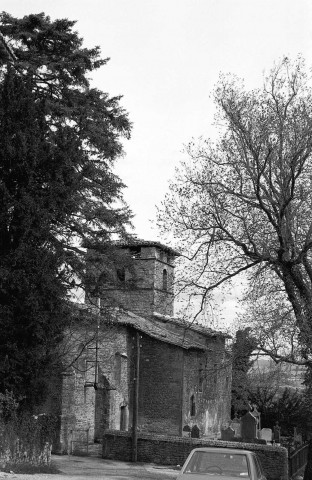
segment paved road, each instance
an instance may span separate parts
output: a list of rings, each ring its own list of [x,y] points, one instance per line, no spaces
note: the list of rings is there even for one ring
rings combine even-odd
[[[0,479],[15,480],[81,480],[85,478],[89,480],[132,480],[136,479],[149,480],[175,480],[177,475],[177,471],[169,467],[165,467],[148,464],[135,464],[92,457],[60,456],[53,456],[53,463],[61,473],[53,474],[36,474],[32,475],[20,474],[8,474],[0,472]]]

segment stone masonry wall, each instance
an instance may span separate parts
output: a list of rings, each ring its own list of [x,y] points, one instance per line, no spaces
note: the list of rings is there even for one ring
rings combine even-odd
[[[247,443],[227,442],[219,440],[214,441],[210,440],[168,437],[157,435],[148,435],[140,433],[138,437],[138,462],[151,462],[169,465],[178,465],[182,466],[192,449],[203,447],[221,447],[236,448],[254,451],[260,460],[266,476],[268,480],[288,480],[288,457],[287,450],[282,447]],[[106,431],[103,440],[103,458],[127,461],[131,461],[132,445],[131,434],[126,432]]]
[[[128,388],[130,371],[127,359],[128,353],[127,331],[124,327],[112,326],[105,326],[100,329],[98,341],[98,364],[97,389],[94,388],[95,376],[95,341],[93,341],[75,363],[68,373],[63,378],[62,386],[61,443],[60,450],[64,452],[70,449],[70,442],[86,441],[88,436],[89,442],[102,437],[104,429],[120,429],[122,407],[128,414],[129,394]],[[77,344],[77,351],[82,347]]]
[[[192,350],[186,350],[176,346],[158,341],[141,333],[140,345],[139,420],[139,430],[158,434],[177,435],[182,435],[182,429],[186,425],[192,428],[196,424],[202,435],[216,438],[223,425],[227,425],[230,418],[230,391],[231,387],[230,374],[230,365],[226,365],[224,346],[224,342],[211,341],[207,352]],[[195,412],[191,407],[191,400],[195,403]]]
[[[191,429],[195,424],[199,428],[201,435],[213,438],[217,438],[221,430],[221,426],[227,425],[230,418],[230,399],[231,387],[230,362],[226,362],[224,344],[216,341],[212,339],[208,347],[208,352],[185,351],[184,356],[184,376],[183,380],[184,384],[183,395],[183,426],[189,426]],[[193,413],[191,404],[193,402]]]
[[[182,388],[183,350],[173,345],[161,342],[141,333],[140,366],[139,412],[139,430],[166,434],[177,435],[181,434],[181,428],[182,420],[181,416],[182,398]]]
[[[150,316],[156,311],[162,314],[172,316],[174,312],[173,299],[173,291],[174,269],[172,257],[168,257],[165,253],[154,247],[142,247],[140,256],[135,259],[134,268],[135,274],[132,278],[130,273],[126,272],[124,285],[121,284],[119,288],[108,288],[103,291],[101,302],[102,306],[110,305],[119,306],[141,316]],[[165,289],[163,279],[165,270],[167,287]]]

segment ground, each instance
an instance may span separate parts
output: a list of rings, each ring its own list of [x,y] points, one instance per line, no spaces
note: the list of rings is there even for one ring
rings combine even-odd
[[[22,474],[6,473],[0,472],[0,479],[17,480],[82,480],[85,478],[92,480],[132,480],[136,479],[149,480],[175,480],[177,476],[177,470],[170,467],[161,466],[149,464],[134,464],[130,463],[104,459],[93,457],[59,456],[53,455],[53,465],[58,469],[59,473],[53,474],[45,474],[47,473],[28,475],[30,474]]]

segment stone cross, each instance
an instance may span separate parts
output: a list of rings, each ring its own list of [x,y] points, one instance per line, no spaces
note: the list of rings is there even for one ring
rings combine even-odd
[[[273,438],[274,442],[279,444],[280,442],[280,430],[281,430],[277,421],[276,424],[273,429]]]

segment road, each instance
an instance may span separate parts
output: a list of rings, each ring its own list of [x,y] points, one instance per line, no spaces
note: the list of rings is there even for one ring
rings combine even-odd
[[[22,474],[6,473],[0,472],[0,479],[15,480],[81,480],[85,478],[89,480],[132,480],[136,479],[149,480],[175,480],[177,475],[177,471],[170,467],[158,466],[150,464],[134,464],[130,463],[104,459],[93,457],[59,456],[53,455],[53,465],[58,469],[59,473],[53,474]]]

